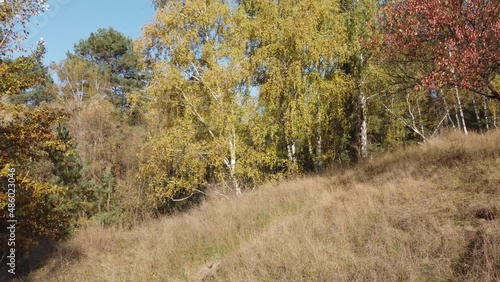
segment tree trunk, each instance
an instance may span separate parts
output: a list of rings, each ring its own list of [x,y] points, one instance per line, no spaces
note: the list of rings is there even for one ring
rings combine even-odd
[[[296,169],[296,146],[295,141],[291,141],[293,142],[287,142],[287,148],[289,160],[291,164],[291,168],[295,173]]]
[[[483,106],[485,122],[486,131],[489,131],[489,121],[487,105],[486,99],[487,98],[483,97]]]
[[[459,87],[455,86],[455,95],[456,93],[457,104],[461,120],[462,124],[462,127],[465,135],[468,135],[468,132],[467,127],[465,121],[463,110],[459,94],[458,88]]]
[[[459,132],[460,131],[462,131],[462,128],[461,123],[459,117],[457,106],[456,105],[454,106],[455,112],[455,116]]]
[[[236,175],[236,166],[237,162],[236,151],[236,137],[235,130],[233,127],[229,134],[229,140],[230,158],[229,165],[230,177],[234,188],[237,195],[241,195],[242,193]]]
[[[476,101],[473,97],[472,101],[473,103],[473,107],[475,114],[476,118],[480,132],[482,133],[483,131],[481,123],[481,120],[479,112]]]
[[[367,99],[365,95],[361,92],[360,93],[361,111],[360,116],[361,114],[361,146],[360,144],[361,150],[361,155],[362,159],[366,159],[368,156],[368,149],[367,128]]]
[[[494,111],[492,112],[493,126],[496,128],[494,129],[498,129],[497,124],[497,116],[496,111]]]
[[[367,98],[362,90],[362,75],[361,71],[360,71],[357,83],[358,88],[361,107],[361,110],[360,114],[361,118],[360,139],[360,147],[361,155],[362,159],[366,159],[368,156],[368,149],[367,126]],[[364,59],[363,52],[360,52],[360,65],[363,66],[365,61]]]
[[[322,152],[322,141],[321,130],[320,125],[317,131],[318,131],[317,141],[316,160],[316,171],[319,172],[323,169]]]
[[[316,152],[315,169],[317,173],[323,169],[322,154],[322,125],[321,110],[320,106],[319,93],[316,94],[317,98],[317,124],[316,135],[317,133],[316,142]]]
[[[464,132],[465,135],[468,135],[467,127],[465,123],[465,120],[462,107],[460,98],[459,93],[458,86],[456,86],[454,87],[456,96],[457,104],[459,112],[461,119],[462,125]],[[456,74],[454,69],[452,69],[452,71],[454,79],[456,79]],[[452,52],[450,47],[449,55],[450,59],[452,56]]]
[[[311,138],[313,137],[309,136],[308,135],[307,141],[308,139],[308,152],[310,157],[311,155],[311,158],[313,158],[314,152],[312,145]]]
[[[415,133],[421,137],[423,142],[427,142],[427,137],[426,137],[422,127],[419,130],[419,126],[417,124],[417,118],[415,117],[414,110],[411,105],[410,97],[410,93],[408,92],[406,96],[406,100],[408,108],[408,113],[410,114],[411,120],[411,124],[409,124],[405,122],[407,126],[411,128]],[[420,120],[420,112],[418,104],[418,100],[417,102],[417,107],[419,116],[418,117]]]
[[[442,98],[443,98],[443,102],[445,109],[447,117],[447,118],[450,122],[452,125],[453,130],[456,131],[455,125],[452,119],[450,114],[450,110],[446,101],[446,98],[444,97],[442,89],[440,90],[441,94]]]
[[[423,136],[424,135],[425,137],[426,133],[425,135],[425,130],[422,117],[421,111],[418,100],[417,100],[416,104],[417,103],[418,119],[420,127],[420,130]]]

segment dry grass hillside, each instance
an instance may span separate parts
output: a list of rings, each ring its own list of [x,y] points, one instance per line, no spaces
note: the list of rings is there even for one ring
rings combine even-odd
[[[155,220],[129,230],[116,228],[87,227],[67,243],[58,247],[56,254],[41,268],[31,273],[27,281],[302,281],[500,281],[500,131],[483,136],[473,135],[467,137],[456,135],[384,155],[354,169],[328,175],[291,180],[267,186],[236,199],[210,200],[188,212]]]

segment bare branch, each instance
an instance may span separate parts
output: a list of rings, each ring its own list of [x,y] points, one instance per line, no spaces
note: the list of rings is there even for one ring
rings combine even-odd
[[[180,199],[176,199],[172,197],[167,197],[174,202],[181,202],[187,200],[193,196],[198,193],[205,195],[207,194],[202,191],[197,189],[193,189],[195,190],[193,191],[197,193],[193,193],[186,197]]]
[[[180,91],[184,99],[188,104],[191,110],[191,111],[197,118],[207,129],[210,135],[214,138],[215,138],[215,135],[207,123],[198,112],[192,103],[190,102],[185,93],[180,87],[176,87],[176,89]]]
[[[408,121],[397,114],[385,105],[384,106],[388,112],[395,116],[397,118],[401,120],[405,125],[406,126],[412,130],[423,139],[424,142],[427,142],[428,140],[425,136],[425,135],[420,132],[418,128],[409,123]]]
[[[443,122],[447,119],[449,115],[448,112],[447,112],[436,127],[434,131],[431,136],[431,137],[435,136],[435,135]]]

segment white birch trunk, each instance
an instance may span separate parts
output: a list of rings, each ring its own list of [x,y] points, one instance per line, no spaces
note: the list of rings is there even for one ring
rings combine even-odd
[[[367,126],[367,98],[364,94],[361,88],[362,84],[361,80],[359,81],[358,82],[358,89],[360,98],[361,108],[361,119],[362,117],[360,133],[361,149],[361,155],[362,159],[366,159],[368,156],[368,149]],[[362,51],[360,54],[360,63],[363,67],[364,63],[364,57]]]
[[[459,94],[458,88],[459,87],[455,86],[455,91],[457,102],[458,109],[460,116],[463,130],[465,135],[468,135],[468,132],[467,127],[465,121],[463,110]]]
[[[295,171],[296,169],[296,148],[295,141],[291,141],[293,142],[287,142],[287,148],[289,160],[291,164],[292,170]]]
[[[454,108],[455,110],[455,116],[459,132],[460,131],[462,131],[462,128],[458,113],[458,108],[457,110],[456,104]]]
[[[418,117],[420,126],[420,130],[423,135],[425,136],[426,134],[425,135],[425,130],[422,117],[421,111],[418,100],[417,101],[417,105]]]
[[[317,172],[321,171],[323,167],[322,156],[322,124],[321,109],[319,93],[316,93],[317,99],[317,127],[316,132],[317,136],[316,143],[316,155],[315,166],[316,172]]]
[[[362,119],[361,126],[361,157],[365,160],[368,156],[368,149],[367,128],[367,100],[366,96],[361,92],[360,94],[361,110],[361,115]]]
[[[322,152],[322,144],[321,127],[319,126],[317,130],[318,132],[317,142],[316,159],[316,168],[317,172],[321,171],[323,169]]]
[[[465,120],[462,107],[460,98],[459,93],[458,86],[456,86],[454,87],[456,96],[457,104],[461,120],[462,124],[462,127],[465,135],[468,135],[468,132],[467,127],[465,123]],[[456,74],[454,69],[452,69],[452,74],[453,72],[454,79],[456,79]],[[452,55],[451,47],[449,53],[450,59]]]
[[[311,138],[310,136],[307,138],[308,142],[308,151],[310,156],[312,157],[314,154],[313,148],[312,145]]]
[[[408,108],[408,112],[411,118],[411,124],[408,124],[406,121],[405,124],[409,127],[417,134],[421,137],[423,142],[427,142],[427,137],[425,136],[425,132],[421,131],[423,129],[418,127],[417,122],[414,112],[414,110],[411,105],[410,97],[410,93],[407,93],[406,98],[406,100]],[[417,102],[417,106],[418,108],[418,104]]]
[[[486,99],[487,98],[483,97],[483,106],[485,122],[486,131],[489,131],[489,122],[488,111]]]
[[[237,195],[241,195],[242,193],[236,175],[236,166],[237,162],[236,149],[236,137],[235,130],[233,127],[229,134],[229,140],[230,158],[229,165],[230,177],[234,188]]]
[[[472,101],[473,103],[473,107],[475,114],[479,129],[482,134],[483,130],[481,123],[481,120],[479,112],[476,101],[473,97]]]
[[[494,111],[492,112],[493,126],[496,128],[494,129],[498,129],[497,124],[497,116],[496,111]]]
[[[452,125],[453,130],[456,131],[456,128],[452,118],[451,119],[450,110],[446,101],[446,98],[444,97],[442,89],[440,90],[441,94],[442,98],[443,98],[443,102],[445,109],[447,117],[447,118],[450,122]]]

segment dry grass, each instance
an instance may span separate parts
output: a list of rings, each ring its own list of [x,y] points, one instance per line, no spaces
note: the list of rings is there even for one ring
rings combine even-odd
[[[30,281],[316,281],[500,281],[500,157],[500,133],[496,132],[483,136],[472,135],[467,138],[456,135],[421,146],[391,153],[351,170],[335,175],[298,179],[263,188],[237,199],[208,201],[192,211],[143,224],[130,230],[115,228],[86,227],[75,238],[61,246],[58,254],[43,267],[30,275]]]

